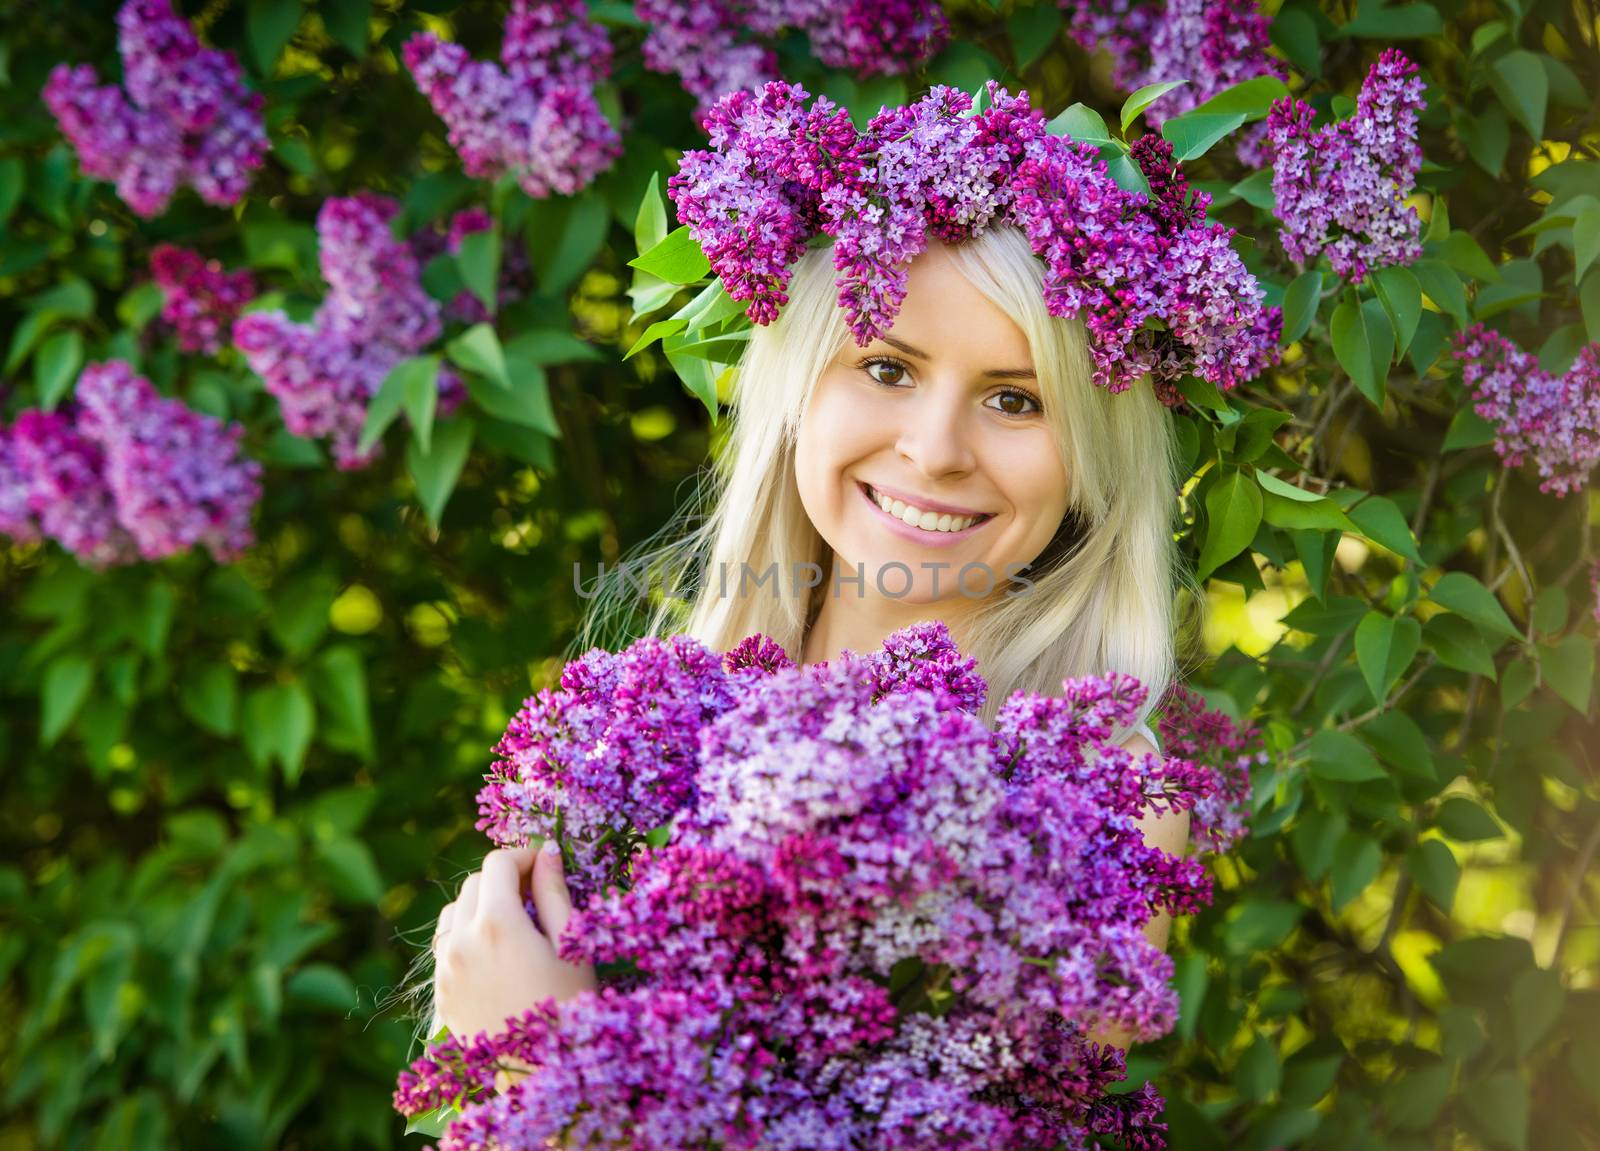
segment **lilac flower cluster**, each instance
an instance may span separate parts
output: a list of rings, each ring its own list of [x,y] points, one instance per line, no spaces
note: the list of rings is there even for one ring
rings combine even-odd
[[[200,545],[220,561],[232,560],[252,543],[251,516],[260,496],[260,464],[240,455],[241,425],[228,425],[162,396],[125,362],[115,360],[86,367],[76,386],[74,402],[61,412],[23,411],[9,432],[0,427],[0,532],[22,543],[50,537],[93,568],[161,558]]]
[[[790,28],[806,32],[814,54],[823,65],[863,76],[909,72],[939,51],[950,34],[941,4],[931,0],[635,0],[636,13],[648,32],[642,47],[643,62],[650,70],[679,75],[685,89],[697,98],[702,114],[728,92],[759,90],[765,83],[778,79],[776,56],[768,44]]]
[[[239,65],[230,53],[203,47],[187,22],[175,15],[168,0],[127,0],[117,15],[119,50],[123,63],[123,88],[98,85],[93,67],[58,65],[52,72],[42,95],[64,134],[75,147],[85,174],[115,183],[118,194],[136,214],[149,218],[160,214],[181,185],[190,184],[206,202],[221,206],[238,202],[269,148],[261,113],[263,98],[245,87]]]
[[[1274,172],[1275,214],[1282,224],[1281,238],[1286,254],[1300,265],[1312,264],[1325,252],[1335,273],[1357,284],[1374,268],[1408,264],[1421,256],[1420,221],[1416,211],[1404,202],[1414,188],[1422,157],[1416,131],[1424,87],[1416,65],[1398,50],[1387,49],[1370,70],[1361,87],[1354,115],[1314,130],[1311,106],[1289,97],[1275,104],[1267,122],[1266,152]]]
[[[1084,1146],[1097,1134],[1137,1149],[1163,1147],[1160,1097],[1150,1088],[1120,1096],[1106,1090],[1127,1075],[1122,1051],[1086,1037],[1104,1027],[1151,1039],[1172,1027],[1171,961],[1142,934],[1152,915],[1195,911],[1211,893],[1201,860],[1169,855],[1144,843],[1139,818],[1212,804],[1211,842],[1225,846],[1238,832],[1228,785],[1197,763],[1134,756],[1109,741],[1139,715],[1145,691],[1129,676],[1067,680],[1061,697],[1013,695],[990,731],[977,716],[988,687],[938,623],[891,635],[881,651],[798,669],[771,640],[753,636],[722,659],[691,639],[643,640],[619,655],[593,651],[564,671],[561,687],[530,700],[511,726],[480,804],[499,843],[556,835],[577,863],[576,913],[559,943],[565,959],[620,964],[628,974],[567,1004],[540,1003],[495,1035],[450,1037],[401,1075],[394,1102],[407,1115],[450,1105],[464,1109],[440,1142],[442,1151],[563,1145],[809,1149]],[[536,1069],[510,1091],[490,1096],[496,1070],[512,1059]],[[667,828],[644,850],[640,832]]]
[[[746,302],[751,321],[770,324],[785,302],[793,264],[816,234],[832,236],[840,305],[859,344],[889,330],[904,298],[907,263],[926,247],[929,234],[954,244],[999,224],[1019,228],[1048,267],[1043,291],[1050,315],[1080,318],[1090,331],[1095,383],[1120,392],[1147,373],[1170,403],[1175,381],[1191,371],[1226,389],[1251,377],[1276,360],[1280,312],[1263,306],[1264,293],[1230,245],[1232,231],[1204,219],[1209,197],[1189,191],[1166,143],[1156,139],[1133,154],[1152,183],[1153,197],[1119,188],[1093,146],[1048,133],[1042,113],[990,82],[988,107],[974,115],[969,94],[941,85],[910,106],[885,109],[858,133],[845,112],[821,97],[808,110],[803,87],[779,83],[725,97],[705,118],[712,149],[688,151],[668,186],[679,212],[732,298]]]
[[[589,20],[583,0],[515,0],[505,26],[500,65],[473,59],[464,48],[423,32],[404,46],[404,58],[418,86],[448,128],[448,136],[469,175],[493,179],[510,172],[529,197],[576,194],[612,165],[621,152],[620,137],[600,108],[593,89],[610,75],[611,48],[604,29]]]
[[[1559,376],[1541,370],[1535,357],[1480,323],[1456,335],[1453,351],[1462,368],[1463,382],[1472,394],[1476,413],[1496,425],[1495,449],[1508,466],[1517,467],[1530,458],[1536,465],[1541,479],[1540,490],[1563,497],[1584,488],[1595,466],[1600,463],[1600,342],[1587,345],[1566,372]]]
[[[256,294],[255,280],[247,268],[229,274],[217,260],[206,261],[199,253],[163,243],[153,250],[150,261],[152,275],[163,294],[162,320],[173,327],[183,350],[213,355],[220,351],[227,339],[234,321]]]
[[[398,210],[396,202],[369,192],[354,197],[326,199],[318,215],[319,261],[329,291],[309,325],[293,323],[282,311],[253,312],[240,317],[233,327],[233,340],[280,404],[287,429],[296,436],[330,439],[337,464],[342,470],[364,467],[379,450],[363,455],[357,447],[368,403],[395,365],[426,348],[441,332],[440,307],[423,289],[416,257],[409,246],[393,236],[389,223]],[[460,382],[447,369],[440,373],[441,401],[460,402]]]
[[[1144,113],[1147,123],[1157,128],[1166,119],[1185,113],[1229,87],[1260,76],[1289,77],[1283,63],[1268,54],[1270,21],[1255,0],[1166,0],[1161,3],[1142,3],[1137,0],[1062,0],[1073,36],[1087,51],[1106,50],[1113,60],[1113,83],[1128,92],[1153,83],[1186,79],[1190,82],[1162,97]],[[1247,133],[1248,142],[1241,150],[1241,158],[1254,165],[1257,161],[1260,132]]]

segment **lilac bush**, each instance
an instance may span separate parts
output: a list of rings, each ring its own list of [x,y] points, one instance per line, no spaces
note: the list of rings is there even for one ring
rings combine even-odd
[[[85,368],[67,411],[23,411],[9,432],[0,432],[0,532],[20,542],[48,536],[93,568],[161,558],[202,545],[220,562],[234,559],[253,542],[251,518],[261,493],[259,463],[241,454],[242,427],[190,409],[180,401],[163,397],[125,362],[113,360]]]
[[[1600,343],[1587,344],[1567,371],[1559,375],[1541,370],[1535,357],[1481,323],[1456,334],[1453,348],[1477,414],[1496,425],[1495,450],[1508,466],[1518,467],[1526,460],[1535,463],[1540,479],[1540,490],[1562,497],[1583,490],[1600,458]]]
[[[1150,813],[1191,812],[1202,840],[1224,848],[1241,834],[1236,781],[1195,761],[1133,755],[1109,741],[1114,730],[1133,725],[1146,700],[1137,680],[1117,675],[1067,681],[1059,698],[1018,693],[1002,706],[992,731],[978,717],[987,686],[937,622],[894,634],[878,652],[798,669],[769,639],[753,636],[723,659],[687,637],[642,640],[618,656],[596,650],[565,668],[560,688],[539,693],[513,721],[480,802],[491,837],[505,845],[556,836],[571,857],[576,913],[560,943],[569,960],[621,965],[615,981],[556,1010],[548,1000],[508,1023],[501,1036],[450,1037],[401,1075],[395,1105],[406,1114],[463,1106],[440,1146],[447,1151],[544,1145],[805,1148],[1081,1145],[1094,1133],[1136,1148],[1161,1147],[1160,1099],[1150,1087],[1126,1096],[1106,1090],[1126,1075],[1122,1052],[1087,1038],[1102,1027],[1152,1039],[1173,1026],[1172,962],[1142,934],[1152,915],[1192,913],[1210,898],[1203,862],[1146,845],[1137,821]],[[528,1078],[499,1096],[485,1094],[508,1059],[536,1068]],[[1190,721],[1191,748],[1220,747]]]
[[[687,152],[668,186],[678,211],[732,298],[746,302],[751,321],[770,324],[784,303],[792,266],[813,235],[831,236],[841,306],[857,342],[864,345],[890,327],[904,297],[907,265],[932,235],[953,244],[1002,223],[1020,229],[1047,267],[1044,298],[1051,315],[1080,318],[1090,330],[1095,383],[1120,392],[1149,372],[1166,400],[1176,380],[1191,371],[1227,389],[1276,361],[1279,313],[1263,305],[1264,293],[1231,246],[1232,231],[1204,219],[1209,197],[1189,190],[1164,142],[1155,141],[1132,152],[1151,184],[1152,195],[1121,189],[1093,146],[1048,133],[1043,113],[990,81],[988,106],[975,115],[970,94],[940,85],[911,105],[884,109],[859,133],[845,112],[821,96],[807,109],[801,86],[772,82],[758,94],[739,92],[723,98],[705,118],[712,148]]]
[[[1335,273],[1357,284],[1374,268],[1411,263],[1421,255],[1420,218],[1405,201],[1413,191],[1423,155],[1417,141],[1417,118],[1424,106],[1417,66],[1398,50],[1388,48],[1370,70],[1358,95],[1356,112],[1348,119],[1313,129],[1314,110],[1292,97],[1276,102],[1268,119],[1266,152],[1273,169],[1274,213],[1283,226],[1280,236],[1286,254],[1299,265],[1310,265],[1325,253]]]
[[[123,66],[123,86],[99,85],[93,66],[58,64],[52,71],[42,97],[73,147],[86,174],[115,183],[118,194],[136,214],[146,217],[160,216],[179,187],[191,185],[207,204],[230,205],[239,202],[269,148],[261,112],[263,98],[245,86],[239,64],[231,54],[202,46],[189,24],[175,15],[168,0],[127,0],[117,14],[118,44]]]
[[[389,226],[399,206],[389,199],[366,191],[354,197],[326,199],[318,215],[319,261],[329,291],[309,324],[294,323],[281,310],[244,314],[233,326],[233,340],[281,406],[285,426],[296,436],[330,439],[337,467],[348,470],[367,466],[381,449],[360,453],[359,441],[368,403],[396,364],[428,347],[442,332],[440,306],[423,289],[416,257],[409,245],[395,238]],[[447,370],[440,373],[441,396],[459,390],[458,381]]]
[[[589,20],[583,0],[515,0],[506,22],[500,64],[472,59],[464,48],[425,32],[405,43],[404,59],[418,86],[448,128],[448,136],[469,175],[492,179],[510,173],[529,196],[573,195],[592,183],[621,153],[620,137],[596,100],[595,88],[610,76],[611,48],[604,30]]]

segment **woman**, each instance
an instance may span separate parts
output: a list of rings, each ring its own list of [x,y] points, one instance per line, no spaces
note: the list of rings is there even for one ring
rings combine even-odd
[[[724,490],[702,532],[710,543],[708,572],[764,572],[774,562],[785,583],[737,593],[732,573],[727,596],[707,577],[684,630],[721,651],[757,630],[776,638],[808,664],[834,658],[843,649],[872,651],[889,633],[924,619],[941,618],[991,682],[990,710],[1016,688],[1045,691],[1067,676],[1106,666],[1138,675],[1156,699],[1170,677],[1174,475],[1166,411],[1148,390],[1113,395],[1090,384],[1081,325],[1046,316],[1039,292],[1040,266],[1019,234],[1005,228],[959,246],[935,245],[911,263],[906,299],[890,332],[862,349],[849,340],[833,297],[826,250],[818,249],[797,270],[788,309],[775,326],[756,330],[741,375]],[[571,910],[557,854],[494,850],[440,916],[435,994],[439,1019],[459,1035],[493,1030],[547,994],[563,1000],[594,984],[592,971],[560,962],[553,943]],[[1180,851],[1187,839],[1187,814],[1150,822],[1146,837],[1168,851]],[[790,572],[807,561],[829,571],[808,597],[791,597]],[[520,892],[530,873],[544,935],[522,908]],[[1147,727],[1122,743],[1135,754],[1157,750]],[[933,514],[932,530],[905,523],[906,506]],[[1151,924],[1151,939],[1164,946],[1169,922],[1165,914]],[[664,604],[656,630],[673,629]],[[1008,571],[1028,575],[1033,587],[1008,579]]]
[[[1176,364],[1227,384],[1265,353],[1260,292],[1195,206],[1166,154],[1150,148],[1152,198],[1122,198],[1091,153],[1046,132],[1037,111],[991,87],[989,111],[971,118],[946,89],[907,109],[884,111],[878,151],[859,145],[836,119],[797,111],[792,89],[771,85],[762,96],[730,96],[708,122],[718,161],[737,157],[707,188],[747,181],[773,204],[847,169],[881,180],[905,141],[932,141],[907,161],[952,188],[949,171],[989,173],[982,225],[955,236],[950,196],[916,201],[932,235],[889,286],[890,305],[864,320],[842,272],[862,246],[859,228],[844,248],[795,243],[790,267],[751,278],[747,251],[719,268],[717,233],[730,214],[715,203],[698,216],[693,191],[673,184],[679,208],[734,297],[770,296],[741,363],[730,436],[701,515],[666,528],[667,544],[646,547],[631,566],[700,567],[686,614],[670,598],[658,604],[647,627],[654,634],[683,631],[721,651],[760,631],[804,664],[874,649],[889,633],[924,619],[941,619],[990,684],[985,720],[1017,689],[1054,694],[1066,677],[1120,670],[1148,686],[1147,715],[1173,678],[1175,582],[1194,584],[1177,570],[1173,532],[1179,467],[1168,413],[1151,386],[1105,387],[1107,364],[1177,374]],[[435,940],[437,1017],[456,1034],[501,1030],[505,1020],[549,995],[563,1001],[596,984],[592,970],[561,962],[554,946],[572,910],[557,853],[493,850],[441,915]],[[1070,235],[1053,264],[1044,220],[1052,208],[1039,189],[1078,192],[1086,180],[1101,179],[1094,203],[1122,211],[1133,242],[1116,253],[1120,268],[1141,251],[1190,268],[1211,261],[1199,276],[1167,284],[1169,342],[1151,356],[1139,321],[1108,329],[1103,306],[1089,325],[1061,314],[1062,283],[1084,271],[1062,262],[1089,249]],[[1188,814],[1145,820],[1146,840],[1172,853],[1186,847]],[[622,609],[623,581],[616,578],[593,605],[580,650]],[[938,165],[937,148],[985,148],[982,165]],[[1135,755],[1158,750],[1147,722],[1118,741]],[[774,139],[807,151],[790,169],[770,154]],[[1164,948],[1171,920],[1162,914],[1147,927],[1150,939]],[[818,217],[819,198],[768,225]],[[845,159],[817,163],[816,140],[837,144]],[[522,888],[530,886],[544,932],[522,910]],[[1010,217],[1001,213],[1008,178],[1019,190]],[[683,165],[704,174],[709,153],[690,153]],[[868,209],[896,193],[868,188]],[[1226,313],[1233,328],[1192,322]]]

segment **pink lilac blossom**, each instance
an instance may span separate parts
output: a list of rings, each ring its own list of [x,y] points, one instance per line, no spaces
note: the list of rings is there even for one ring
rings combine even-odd
[[[418,86],[447,127],[449,139],[470,176],[493,179],[510,172],[529,197],[577,194],[621,155],[620,137],[601,109],[593,90],[610,75],[611,51],[604,29],[589,20],[583,0],[516,0],[506,22],[500,64],[473,59],[464,48],[423,32],[404,46],[404,59]]]
[[[790,1149],[1087,1147],[1098,1134],[1140,1151],[1164,1147],[1160,1097],[1149,1086],[1126,1096],[1107,1090],[1127,1075],[1122,1051],[1088,1040],[1089,1029],[1118,1026],[1147,1039],[1171,1029],[1176,1010],[1169,959],[1143,937],[1151,915],[1194,912],[1210,895],[1202,861],[1174,856],[1145,844],[1139,820],[1189,810],[1200,824],[1202,804],[1237,792],[1193,762],[1134,755],[1108,741],[1143,711],[1146,693],[1130,676],[1066,680],[1060,698],[1016,693],[989,730],[977,716],[988,687],[937,622],[894,634],[878,652],[797,668],[771,639],[754,635],[721,658],[685,636],[641,641],[618,656],[595,650],[567,667],[558,690],[539,694],[512,723],[485,796],[498,842],[559,833],[564,849],[601,824],[619,840],[662,825],[668,834],[627,852],[627,866],[575,890],[578,908],[558,944],[567,960],[617,965],[618,979],[559,1008],[549,999],[510,1021],[500,1035],[450,1036],[400,1075],[394,1104],[410,1116],[448,1105],[462,1110],[440,1141],[441,1151],[569,1145]],[[1211,748],[1230,741],[1208,719],[1170,732]],[[492,1094],[496,1071],[514,1059],[535,1070],[508,1091]],[[1238,821],[1213,811],[1211,844],[1231,843]]]
[[[183,350],[213,355],[221,350],[238,315],[257,293],[254,278],[247,268],[229,274],[217,260],[205,260],[199,253],[163,243],[153,250],[150,261],[152,275],[163,294],[162,320],[173,327]]]
[[[1421,255],[1420,218],[1405,202],[1413,190],[1423,157],[1417,141],[1417,119],[1424,106],[1423,85],[1416,65],[1396,49],[1385,50],[1364,81],[1351,118],[1313,129],[1314,110],[1292,97],[1275,103],[1268,119],[1266,154],[1273,167],[1273,187],[1284,250],[1297,264],[1310,265],[1325,253],[1335,273],[1357,284],[1374,268],[1412,263]]]
[[[711,149],[688,151],[668,185],[678,211],[732,298],[745,302],[752,323],[770,324],[786,302],[792,266],[815,235],[831,237],[840,304],[858,344],[889,331],[904,297],[907,263],[926,247],[928,235],[954,244],[998,225],[1018,228],[1047,267],[1043,294],[1050,315],[1080,319],[1090,331],[1095,383],[1120,392],[1148,373],[1165,403],[1176,403],[1175,381],[1191,371],[1226,389],[1252,377],[1276,359],[1280,312],[1264,306],[1264,292],[1231,247],[1232,231],[1204,219],[1209,198],[1191,193],[1164,141],[1134,148],[1133,156],[1152,181],[1153,197],[1119,188],[1094,147],[1048,133],[1042,113],[990,82],[988,107],[973,115],[971,95],[941,85],[910,106],[882,110],[862,133],[825,97],[808,107],[803,87],[778,83],[724,97],[705,118]]]
[[[202,46],[188,23],[175,15],[168,0],[127,0],[117,15],[119,49],[124,71],[123,88],[98,85],[93,67],[58,65],[51,73],[42,97],[77,152],[85,174],[115,183],[118,194],[136,214],[149,218],[161,214],[180,185],[191,185],[206,203],[225,206],[239,202],[269,147],[261,113],[264,98],[246,88],[239,65],[231,54]]]
[[[77,384],[73,402],[60,412],[26,411],[0,439],[0,530],[20,541],[49,536],[92,568],[161,558],[204,545],[218,561],[232,561],[253,542],[250,519],[260,496],[260,464],[241,454],[242,425],[224,423],[159,394],[125,362],[115,360],[86,367]]]
[[[938,0],[638,0],[634,10],[647,31],[641,51],[647,69],[679,76],[685,90],[697,98],[702,116],[723,96],[737,91],[759,91],[764,84],[778,79],[777,58],[770,45],[789,28],[806,32],[814,55],[823,65],[864,77],[909,72],[936,54],[948,40],[949,27]]]
[[[1497,333],[1479,323],[1456,335],[1453,348],[1477,414],[1496,425],[1495,450],[1508,466],[1517,467],[1531,459],[1541,477],[1540,490],[1561,497],[1583,489],[1600,458],[1600,342],[1586,346],[1566,372],[1559,376],[1540,370],[1536,358]]]
[[[280,311],[251,312],[233,325],[233,340],[279,403],[287,429],[296,436],[329,439],[339,469],[363,468],[376,457],[379,447],[363,455],[358,447],[368,404],[395,365],[426,348],[441,333],[440,306],[423,291],[416,258],[409,246],[393,237],[389,224],[399,207],[393,200],[365,192],[356,197],[327,199],[318,214],[319,262],[329,291],[309,324],[297,324]],[[439,376],[442,412],[459,402],[462,385],[447,368]]]

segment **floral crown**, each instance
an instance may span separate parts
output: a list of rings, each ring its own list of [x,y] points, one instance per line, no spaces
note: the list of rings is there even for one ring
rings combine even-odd
[[[711,148],[686,152],[668,186],[678,214],[732,301],[743,302],[750,322],[768,325],[786,302],[793,265],[817,235],[832,237],[840,305],[857,342],[864,346],[891,326],[905,295],[909,260],[924,249],[930,234],[949,244],[972,238],[996,222],[1017,226],[1046,266],[1044,297],[1049,315],[1081,318],[1090,333],[1096,383],[1118,393],[1149,372],[1163,401],[1176,404],[1175,382],[1191,372],[1224,389],[1251,378],[1276,360],[1281,313],[1263,305],[1263,291],[1229,243],[1234,231],[1204,218],[1211,197],[1189,187],[1166,141],[1149,132],[1128,148],[1124,188],[1092,144],[1063,135],[1020,93],[1013,97],[991,80],[978,97],[941,85],[907,106],[884,108],[859,132],[846,111],[822,96],[809,106],[802,86],[780,82],[727,95],[705,117]]]

